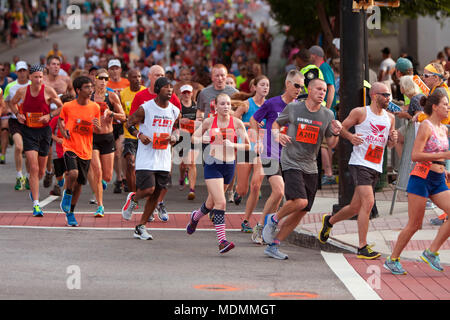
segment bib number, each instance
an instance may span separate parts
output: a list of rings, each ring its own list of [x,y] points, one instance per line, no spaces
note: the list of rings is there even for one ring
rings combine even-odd
[[[318,139],[320,128],[315,126],[307,125],[303,124],[299,124],[298,127],[296,137],[296,141],[305,143],[310,144],[316,144]]]
[[[383,156],[384,147],[370,145],[369,146],[364,159],[370,162],[377,164],[381,163]]]
[[[153,136],[153,149],[162,150],[168,149],[167,148],[169,144],[169,139],[168,139],[170,135],[169,133],[154,133]]]
[[[39,121],[39,120],[43,115],[43,113],[41,112],[34,113],[30,112],[27,112],[26,115],[26,125],[31,128],[40,128],[44,126],[42,122]]]
[[[431,162],[417,162],[412,170],[410,175],[414,175],[424,179],[426,179],[430,170],[431,166]]]

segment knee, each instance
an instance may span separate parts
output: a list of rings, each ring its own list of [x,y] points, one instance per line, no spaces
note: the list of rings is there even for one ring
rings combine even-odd
[[[282,199],[284,195],[284,187],[282,186],[277,186],[279,187],[272,188],[272,196],[273,196],[278,199]]]
[[[308,204],[308,200],[306,199],[297,199],[293,200],[296,210],[299,212],[306,208]]]
[[[220,210],[225,210],[226,208],[226,199],[225,198],[215,201],[214,202],[214,208]]]
[[[261,187],[261,183],[258,181],[259,182],[252,181],[254,182],[251,182],[250,188],[251,192],[255,192],[259,191]]]

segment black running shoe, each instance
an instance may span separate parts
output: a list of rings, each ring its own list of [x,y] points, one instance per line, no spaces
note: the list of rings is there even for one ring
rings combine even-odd
[[[329,224],[329,220],[331,217],[330,215],[324,214],[322,220],[322,227],[319,233],[318,238],[321,243],[324,244],[326,243],[329,237],[330,232],[332,228],[332,226],[333,225]]]
[[[372,246],[366,245],[363,247],[358,249],[357,256],[357,258],[371,260],[376,259],[381,256],[381,254],[371,249]]]

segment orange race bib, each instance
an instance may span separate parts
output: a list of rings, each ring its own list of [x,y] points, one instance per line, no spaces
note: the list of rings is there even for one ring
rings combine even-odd
[[[156,133],[156,131],[153,135],[153,149],[161,150],[165,150],[168,147],[170,139],[168,139],[170,135],[169,133]]]
[[[92,135],[92,130],[93,130],[92,126],[92,122],[86,121],[88,120],[77,119],[72,130],[72,132],[82,135]]]
[[[44,124],[38,120],[44,115],[42,112],[34,112],[36,113],[31,112],[27,112],[25,113],[26,121],[26,125],[31,128],[40,128],[44,127]]]
[[[191,134],[193,134],[195,130],[195,121],[193,120],[189,120],[189,122],[183,123],[185,122],[180,122],[180,128],[185,131]]]
[[[298,127],[296,137],[296,141],[311,144],[316,144],[318,139],[320,128],[316,126],[309,125],[303,124],[299,124]]]
[[[288,126],[283,126],[285,127],[280,128],[280,133],[283,134],[287,134]]]
[[[381,163],[383,156],[384,147],[369,145],[368,149],[364,158],[366,160],[373,163],[377,164]]]
[[[424,179],[426,179],[430,170],[431,166],[431,162],[427,161],[428,162],[416,162],[414,167],[410,174],[410,175],[414,175]]]

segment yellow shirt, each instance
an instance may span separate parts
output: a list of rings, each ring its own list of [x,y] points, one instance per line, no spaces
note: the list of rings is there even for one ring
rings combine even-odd
[[[125,114],[128,118],[130,111],[132,102],[136,94],[141,91],[146,89],[146,87],[142,86],[141,86],[139,90],[134,92],[135,91],[131,91],[130,87],[127,87],[120,92],[120,97],[121,101]],[[137,138],[129,133],[127,129],[126,123],[124,123],[124,138],[133,139],[137,139]]]

